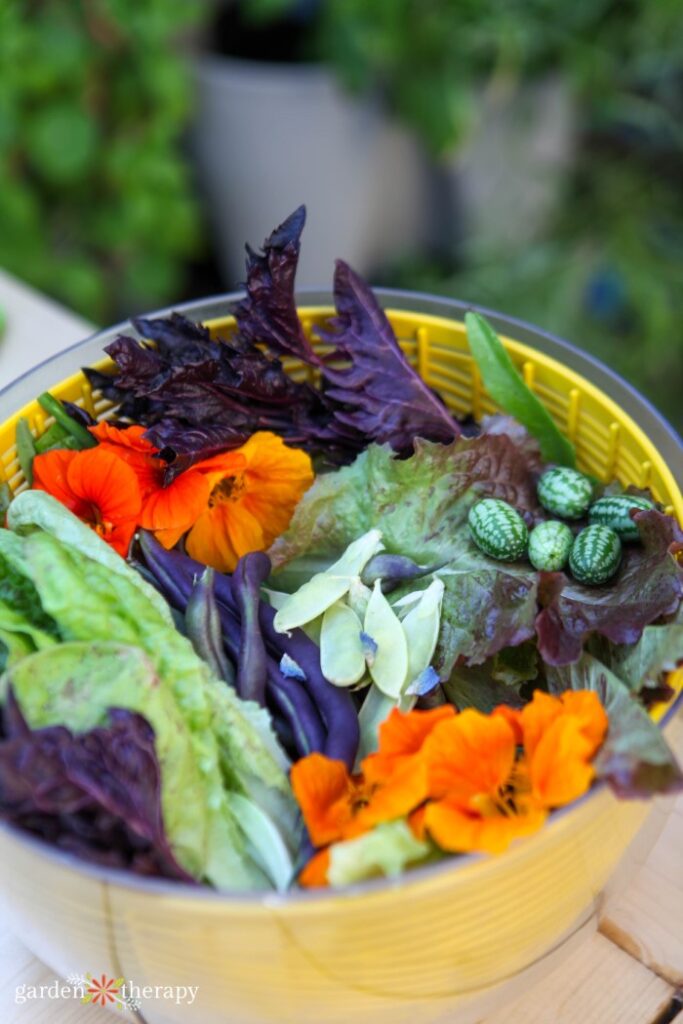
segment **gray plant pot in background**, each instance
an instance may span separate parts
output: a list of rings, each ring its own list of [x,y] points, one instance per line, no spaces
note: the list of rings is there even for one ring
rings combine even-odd
[[[508,89],[485,89],[481,92],[473,128],[456,152],[443,163],[440,169],[453,193],[459,196],[458,210],[461,218],[459,234],[463,241],[485,249],[509,246],[513,243],[527,243],[540,235],[558,209],[577,148],[577,109],[568,82],[558,74]]]
[[[296,283],[304,287],[330,283],[334,259],[341,256],[364,274],[430,247],[447,253],[463,242],[491,245],[512,240],[530,241],[554,213],[574,150],[574,109],[562,79],[556,78],[501,95],[483,90],[474,128],[455,155],[439,163],[431,162],[416,137],[388,117],[379,102],[347,96],[327,69],[314,65],[279,65],[203,55],[195,60],[196,108],[192,145],[198,177],[208,203],[210,222],[226,287],[234,287],[244,277],[244,241],[255,246],[302,201],[308,206],[308,219]]]
[[[297,277],[298,286],[329,284],[335,257],[343,257],[362,273],[368,273],[395,254],[418,249],[426,242],[428,189],[426,164],[421,148],[409,133],[388,120],[378,105],[350,98],[340,89],[330,72],[314,65],[279,65],[204,56],[195,63],[197,99],[193,146],[199,178],[208,201],[211,220],[226,286],[233,286],[244,278],[244,240],[256,247],[301,202],[307,203],[308,219]]]

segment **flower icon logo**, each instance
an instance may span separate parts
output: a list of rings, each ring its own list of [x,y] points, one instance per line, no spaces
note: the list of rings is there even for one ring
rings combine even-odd
[[[87,989],[81,1001],[84,1003],[92,1003],[103,1007],[111,1003],[120,1005],[122,1001],[120,993],[121,987],[124,983],[123,977],[117,979],[109,978],[103,973],[99,978],[95,978],[88,973],[86,976],[87,983]]]

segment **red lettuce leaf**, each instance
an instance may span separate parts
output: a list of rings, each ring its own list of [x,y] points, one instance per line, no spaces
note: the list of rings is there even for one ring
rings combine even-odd
[[[585,640],[592,634],[597,633],[618,644],[635,644],[640,638],[644,628],[662,616],[673,614],[677,609],[683,595],[683,573],[674,556],[683,549],[683,534],[673,518],[653,510],[640,512],[634,516],[639,528],[641,544],[625,545],[622,563],[613,581],[599,587],[585,587],[561,573],[540,574],[539,596],[542,609],[536,620],[539,649],[544,661],[551,665],[565,665],[579,660]]]
[[[598,660],[585,652],[578,662],[570,666],[550,668],[546,674],[551,693],[560,693],[568,689],[593,691],[598,694],[609,718],[608,733],[595,761],[597,778],[606,780],[617,795],[626,798],[647,798],[654,794],[674,793],[683,789],[683,774],[661,731],[626,684]]]
[[[142,716],[124,709],[110,709],[109,724],[78,735],[59,725],[31,731],[10,689],[3,711],[3,728],[0,743],[0,817],[7,821],[87,860],[144,874],[193,881],[174,858],[164,832],[161,807],[161,784],[152,728]]]
[[[379,444],[388,443],[398,452],[409,452],[416,438],[447,443],[461,435],[460,426],[441,401],[422,380],[402,352],[389,321],[366,283],[341,259],[336,264],[334,291],[337,314],[327,329],[319,329],[318,333],[322,340],[333,346],[333,363],[327,360],[322,369],[327,385],[326,396],[335,403],[334,417],[336,422]],[[338,357],[348,361],[347,365],[337,366]]]
[[[388,446],[371,445],[352,465],[318,477],[300,501],[288,531],[274,543],[270,553],[279,587],[294,589],[311,576],[311,563],[330,564],[353,540],[371,528],[381,529],[387,553],[405,555],[421,565],[442,564],[439,574],[445,586],[439,640],[433,665],[442,679],[448,679],[455,663],[479,664],[502,649],[532,638],[537,610],[537,574],[528,563],[506,564],[486,557],[471,541],[466,517],[473,502],[487,496],[507,500],[531,519],[538,511],[535,481],[540,462],[538,452],[531,458],[527,438],[517,444],[504,434],[483,434],[473,439],[460,438],[448,445],[418,440],[413,457],[400,460]]]

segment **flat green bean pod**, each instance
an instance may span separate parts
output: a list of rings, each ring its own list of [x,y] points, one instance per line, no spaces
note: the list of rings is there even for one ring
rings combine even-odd
[[[352,542],[338,561],[323,572],[316,574],[293,594],[289,598],[277,612],[274,621],[274,628],[279,632],[284,633],[301,626],[316,618],[333,604],[343,598],[368,561],[381,547],[381,531],[373,529]]]
[[[382,693],[395,699],[399,697],[406,680],[408,668],[408,651],[406,637],[402,625],[381,589],[381,580],[376,580],[367,610],[364,623],[364,632],[370,636],[378,646],[375,656],[369,667],[370,673],[375,684]]]
[[[323,615],[320,642],[321,670],[327,680],[337,686],[347,687],[355,684],[364,676],[366,665],[361,637],[362,625],[355,611],[341,600],[328,608]]]
[[[444,583],[437,577],[423,593],[417,604],[412,607],[401,623],[406,637],[408,654],[408,667],[406,680],[409,685],[430,665],[436,646],[439,634],[442,602],[444,590]]]

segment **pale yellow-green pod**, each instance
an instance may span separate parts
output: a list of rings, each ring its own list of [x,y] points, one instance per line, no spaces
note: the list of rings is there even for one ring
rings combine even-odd
[[[375,656],[369,666],[370,673],[375,684],[381,692],[390,697],[398,698],[406,681],[408,666],[408,654],[406,637],[402,625],[381,589],[381,580],[376,580],[369,602],[364,623],[364,631],[377,645]]]
[[[338,601],[328,608],[323,615],[320,637],[320,653],[322,673],[329,682],[337,686],[346,687],[354,685],[363,677],[366,667],[364,652],[361,638],[362,624],[355,611],[342,601]]]
[[[364,621],[365,615],[369,601],[372,592],[370,587],[366,586],[358,577],[352,581],[346,599],[348,604],[354,611],[361,621]]]
[[[340,559],[323,572],[315,575],[294,593],[289,598],[276,613],[273,624],[276,631],[283,633],[304,625],[320,615],[333,604],[343,598],[369,559],[381,549],[381,531],[372,529],[350,544]]]
[[[435,651],[439,633],[444,584],[440,579],[435,578],[428,588],[424,590],[418,602],[412,606],[401,623],[407,640],[408,657],[407,684],[413,682],[430,664]]]

